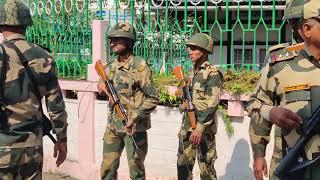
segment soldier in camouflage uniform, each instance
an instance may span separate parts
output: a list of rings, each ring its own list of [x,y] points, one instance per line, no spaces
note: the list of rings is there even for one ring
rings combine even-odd
[[[282,146],[281,129],[277,126],[276,125],[274,132],[274,145],[272,157],[270,164],[269,175],[269,179],[272,180],[276,180],[277,177],[273,173],[279,164],[282,157]],[[273,46],[272,47],[268,49],[268,53],[265,59],[264,65],[268,63],[272,57],[272,56],[276,55],[285,51],[287,47],[303,42],[302,38],[297,32],[293,32],[293,38],[294,38],[292,43],[284,43]],[[261,158],[256,159],[255,163],[254,164],[255,175],[260,176],[263,174],[267,175],[267,164],[265,159],[261,157]],[[255,134],[250,134],[250,136],[255,136]],[[255,116],[253,116],[248,115],[252,118]],[[289,3],[289,1],[286,2]],[[263,117],[258,117],[261,118]]]
[[[122,123],[118,116],[117,112],[113,108],[111,103],[109,106],[108,119],[108,123],[104,137],[103,160],[101,167],[101,177],[106,180],[117,179],[117,171],[121,154],[125,145],[130,172],[131,179],[136,180],[140,180],[145,179],[145,171],[144,162],[147,152],[148,147],[147,130],[151,128],[150,114],[156,107],[159,101],[157,91],[153,82],[152,71],[144,59],[133,54],[133,48],[136,38],[136,34],[133,26],[126,22],[122,22],[115,25],[110,31],[108,37],[111,41],[111,48],[118,56],[110,65],[110,69],[107,73],[109,80],[111,80],[114,87],[121,102],[124,106],[127,112],[129,119],[128,128],[123,127]],[[104,82],[99,82],[98,87],[99,91],[107,91]],[[138,149],[136,149],[130,136],[132,134],[137,144]]]
[[[260,80],[253,95],[248,103],[247,110],[252,118],[249,131],[254,155],[255,163],[265,156],[265,147],[269,140],[269,134],[273,123],[282,128],[282,133],[284,140],[283,145],[290,148],[295,144],[301,133],[301,128],[306,121],[320,104],[319,97],[319,87],[320,83],[319,78],[320,72],[319,68],[320,50],[319,46],[320,24],[320,1],[316,0],[300,1],[302,0],[291,0],[287,1],[284,19],[289,21],[292,26],[294,31],[301,36],[304,41],[304,49],[298,52],[275,51],[271,53],[268,64],[263,68]],[[320,162],[315,163],[297,172],[291,179],[300,179],[311,180],[320,179]],[[310,140],[305,147],[305,155],[310,160],[316,158],[319,154],[319,148],[320,142],[319,135],[315,135]],[[255,174],[257,179],[263,179],[263,175]],[[286,152],[287,148],[281,149]]]
[[[197,33],[186,43],[190,50],[190,58],[193,64],[193,72],[190,78],[191,82],[190,81],[192,100],[195,108],[195,112],[197,121],[197,125],[195,129],[191,129],[189,118],[186,111],[187,107],[185,102],[180,109],[183,113],[184,112],[182,124],[179,134],[179,142],[177,166],[178,176],[178,180],[187,180],[192,179],[192,171],[197,157],[200,170],[200,177],[204,180],[213,180],[217,179],[214,164],[217,157],[216,152],[216,147],[215,136],[217,129],[217,123],[215,117],[216,110],[220,100],[220,92],[222,84],[222,75],[214,65],[209,64],[208,59],[208,54],[212,54],[213,46],[213,40],[209,35],[202,33]]]
[[[46,97],[45,98],[46,104],[58,142],[55,144],[54,149],[55,157],[58,153],[57,167],[65,160],[67,152],[67,138],[66,134],[67,128],[67,116],[62,94],[59,87],[54,61],[48,52],[37,45],[30,42],[26,41],[24,36],[27,26],[31,25],[32,21],[29,8],[22,0],[2,0],[0,3],[0,31],[5,38],[0,48],[1,94],[0,92],[1,109],[0,113],[1,117],[0,128],[0,179],[10,180],[11,179],[42,179],[42,172],[43,156],[42,143],[43,125],[42,127],[43,115],[40,106],[39,98]],[[34,78],[37,80],[38,87],[34,87],[30,77],[23,64],[29,66]],[[15,47],[24,55],[24,60],[20,59]]]
[[[282,146],[281,129],[277,126],[275,126],[274,135],[274,145],[273,152],[270,164],[269,173],[269,179],[272,180],[276,180],[276,176],[273,173],[279,164],[282,156]],[[268,170],[266,161],[263,157],[259,157],[254,163],[254,169],[255,173],[253,174],[258,177],[263,175],[261,174],[267,175]],[[268,63],[269,59],[274,55],[283,51],[286,51],[286,48],[290,46],[292,44],[287,43],[283,43],[274,46],[268,49],[268,55],[267,53],[265,64]],[[298,42],[304,41],[299,38],[300,37],[295,37],[295,40],[296,38]],[[256,116],[252,116],[252,113],[248,115],[252,118],[250,119],[256,118]],[[255,136],[255,134],[250,134],[250,139],[255,137],[251,137],[251,136]],[[257,118],[262,118],[261,116]],[[295,43],[296,42],[292,43],[295,44]],[[266,146],[263,147],[266,148]],[[270,138],[269,136],[268,139]],[[266,150],[265,148],[264,151]]]

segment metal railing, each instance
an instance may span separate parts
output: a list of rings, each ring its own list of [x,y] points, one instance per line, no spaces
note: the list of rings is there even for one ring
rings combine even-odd
[[[282,21],[283,11],[285,2],[281,0],[157,0],[28,0],[33,15],[34,25],[27,30],[27,38],[37,43],[52,49],[56,60],[60,78],[86,79],[87,65],[91,63],[92,53],[92,33],[90,25],[93,19],[106,19],[111,26],[120,21],[128,21],[136,26],[137,34],[137,39],[134,50],[136,54],[146,58],[156,73],[163,72],[168,73],[173,66],[180,64],[184,66],[186,70],[192,66],[188,58],[188,50],[185,45],[185,40],[197,32],[204,32],[210,34],[214,40],[214,52],[209,58],[210,62],[219,65],[222,69],[231,68],[235,70],[248,69],[259,70],[264,58],[267,49],[272,45],[291,40],[291,32],[285,21]],[[109,55],[109,47],[106,43],[106,51]]]

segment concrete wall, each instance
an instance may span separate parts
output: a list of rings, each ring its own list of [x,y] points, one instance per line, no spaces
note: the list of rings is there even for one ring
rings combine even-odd
[[[174,179],[176,176],[176,164],[178,144],[177,134],[181,123],[181,115],[177,110],[161,106],[158,106],[152,115],[152,127],[148,132],[149,151],[145,163],[148,179]],[[234,136],[229,139],[224,130],[224,125],[222,120],[219,116],[218,123],[219,121],[218,132],[216,136],[217,142],[217,148],[218,158],[215,165],[217,171],[218,179],[225,180],[253,180],[252,161],[252,154],[248,135],[249,117],[233,119],[233,124],[235,131]],[[68,147],[69,153],[67,158],[67,162],[57,169],[52,164],[53,159],[47,158],[45,165],[45,171],[54,171],[67,173],[73,176],[82,179],[86,179],[80,174],[85,173],[85,171],[70,169],[71,163],[79,163],[79,144],[81,140],[78,136],[78,124],[81,123],[78,119],[78,107],[76,104],[77,100],[66,99],[67,111],[69,115],[68,121],[69,125],[68,131],[69,139]],[[95,100],[95,147],[96,171],[91,172],[92,179],[99,179],[98,169],[102,159],[102,151],[103,135],[106,125],[106,111],[107,101]],[[123,151],[119,172],[119,178],[120,180],[129,178],[127,161],[125,151]],[[49,139],[44,138],[44,150],[46,158],[53,155],[53,146]],[[196,163],[194,171],[194,179],[199,179],[199,170]],[[273,148],[269,144],[267,160],[269,160]]]

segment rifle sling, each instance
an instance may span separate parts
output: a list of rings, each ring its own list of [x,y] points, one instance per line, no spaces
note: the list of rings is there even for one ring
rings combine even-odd
[[[2,59],[3,61],[1,71],[0,88],[0,104],[1,106],[5,105],[4,99],[5,100],[4,94],[5,88],[6,75],[8,67],[8,56],[7,56],[5,48],[3,44],[0,44],[0,46],[2,50]],[[3,108],[5,107],[1,107],[1,109]]]
[[[320,64],[319,61],[318,61],[315,59],[310,57],[305,50],[301,50],[300,52],[302,55],[302,56],[308,60],[314,65],[318,68],[320,68]]]
[[[2,61],[0,85],[0,129],[3,130],[8,128],[8,119],[6,109],[7,109],[6,106],[7,103],[5,99],[5,86],[6,76],[8,68],[8,57],[4,46],[2,43],[0,44],[2,51]]]
[[[284,158],[287,154],[288,146],[283,134],[283,132],[281,129],[281,139],[282,153],[282,158]]]

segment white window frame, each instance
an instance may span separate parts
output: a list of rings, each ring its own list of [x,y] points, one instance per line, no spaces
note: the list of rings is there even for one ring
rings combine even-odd
[[[262,49],[266,49],[265,46],[261,45],[256,45],[256,57],[257,61],[256,63],[258,66],[263,64],[264,63],[262,59],[262,62],[260,62],[260,58],[264,59],[266,57],[261,57],[260,50]],[[235,50],[237,49],[241,49],[242,51],[242,45],[234,45],[233,48],[233,55],[235,58]],[[252,54],[254,50],[254,46],[252,45],[245,45],[244,49],[250,49],[252,50]],[[235,60],[234,63],[236,63]],[[250,65],[252,63],[251,61]],[[266,54],[267,56],[267,53]]]

